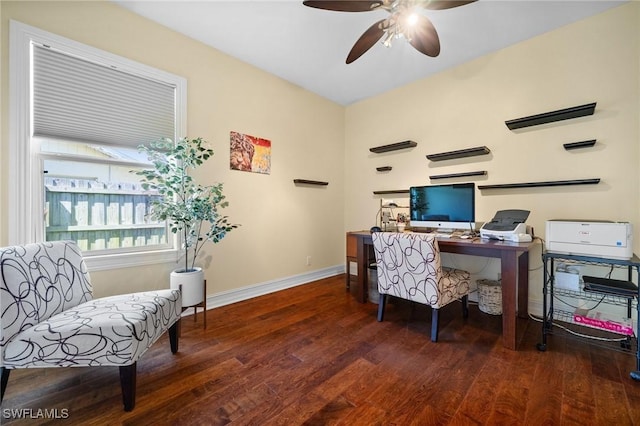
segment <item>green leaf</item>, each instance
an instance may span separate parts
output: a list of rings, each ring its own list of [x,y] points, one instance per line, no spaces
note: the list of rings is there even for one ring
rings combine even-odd
[[[214,155],[214,151],[206,146],[206,141],[200,137],[194,139],[182,138],[175,142],[165,137],[146,146],[139,146],[140,152],[146,153],[153,167],[146,170],[133,172],[140,177],[143,188],[157,191],[159,195],[151,201],[151,217],[155,220],[168,221],[170,231],[183,237],[183,246],[186,264],[191,253],[194,260],[206,242],[218,243],[233,229],[238,228],[238,224],[229,224],[227,216],[219,216],[218,208],[226,208],[228,204],[222,192],[222,183],[206,186],[196,183],[188,172],[200,166]]]

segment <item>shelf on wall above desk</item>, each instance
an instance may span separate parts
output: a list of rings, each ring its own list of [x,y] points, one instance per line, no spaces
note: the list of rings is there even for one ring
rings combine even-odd
[[[417,142],[408,140],[406,141],[400,142],[392,144],[381,146],[370,148],[369,150],[374,153],[381,153],[398,150],[403,149],[412,148],[417,146]]]
[[[486,171],[475,171],[471,172],[455,173],[450,174],[432,175],[428,177],[433,180],[440,179],[453,178],[466,177],[481,176],[485,176],[489,173]]]
[[[592,103],[539,114],[505,121],[506,126],[511,130],[565,120],[586,116],[594,114],[596,102]]]
[[[409,192],[408,188],[407,190],[389,190],[377,191],[373,191],[373,194],[376,195],[398,194],[404,194],[404,193],[408,194]]]
[[[469,157],[473,156],[486,155],[490,153],[489,147],[484,146],[476,147],[465,149],[446,152],[426,155],[426,158],[432,161],[440,161],[461,158]]]
[[[295,179],[292,181],[296,184],[315,185],[320,186],[324,186],[328,185],[328,182],[319,181],[303,179]]]
[[[590,179],[567,180],[557,181],[531,182],[519,183],[508,184],[486,185],[479,185],[477,188],[481,190],[486,189],[498,189],[521,188],[543,187],[558,186],[578,185],[597,184],[600,182],[600,178],[592,178]]]

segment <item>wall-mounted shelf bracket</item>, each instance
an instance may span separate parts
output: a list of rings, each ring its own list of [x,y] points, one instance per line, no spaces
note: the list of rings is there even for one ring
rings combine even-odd
[[[586,116],[594,114],[596,102],[588,104],[582,105],[554,111],[520,118],[511,120],[505,121],[506,126],[511,130],[565,120]]]
[[[521,188],[543,187],[554,186],[581,185],[593,184],[597,184],[600,182],[600,178],[593,178],[589,179],[568,180],[558,181],[533,182],[519,183],[508,184],[486,185],[479,185],[477,188],[481,190],[486,189],[498,189]]]
[[[489,154],[490,152],[489,148],[485,146],[480,146],[482,147],[477,147],[459,150],[440,153],[427,155],[426,158],[432,161],[440,161],[461,158]]]
[[[381,153],[398,150],[403,149],[412,148],[417,146],[417,143],[413,141],[408,140],[406,141],[400,142],[392,144],[370,148],[370,151],[374,153]]]

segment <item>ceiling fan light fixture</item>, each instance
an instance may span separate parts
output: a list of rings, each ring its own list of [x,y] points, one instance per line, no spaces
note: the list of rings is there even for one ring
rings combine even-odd
[[[377,10],[385,10],[390,16],[375,23],[364,32],[356,42],[347,56],[346,63],[350,64],[371,48],[381,39],[384,46],[391,47],[393,39],[403,37],[418,51],[426,56],[435,57],[440,54],[440,43],[436,29],[427,17],[416,12],[417,8],[433,10],[440,10],[454,8],[474,2],[478,0],[333,0],[304,0],[303,5],[320,9],[347,12],[363,12]]]
[[[387,48],[392,47],[392,43],[394,39],[404,38],[407,42],[411,42],[414,33],[420,17],[412,8],[408,9],[403,7],[403,8],[394,11],[391,16],[384,21],[381,26],[381,29],[385,31],[385,36],[381,43]]]
[[[402,15],[398,17],[396,26],[397,38],[403,37],[410,43],[416,31],[420,16],[413,10],[401,11]]]
[[[417,12],[413,11],[405,18],[405,22],[408,27],[412,27],[416,25],[418,21],[418,17]]]
[[[393,32],[387,30],[387,33],[385,37],[382,42],[382,43],[385,47],[390,48],[392,45],[392,41],[394,37],[394,36]]]

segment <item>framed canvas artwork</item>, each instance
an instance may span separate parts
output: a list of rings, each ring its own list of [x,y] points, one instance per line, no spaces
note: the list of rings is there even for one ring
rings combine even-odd
[[[270,174],[271,164],[271,141],[269,140],[231,131],[230,134],[230,169],[235,170],[246,171],[255,173]]]

